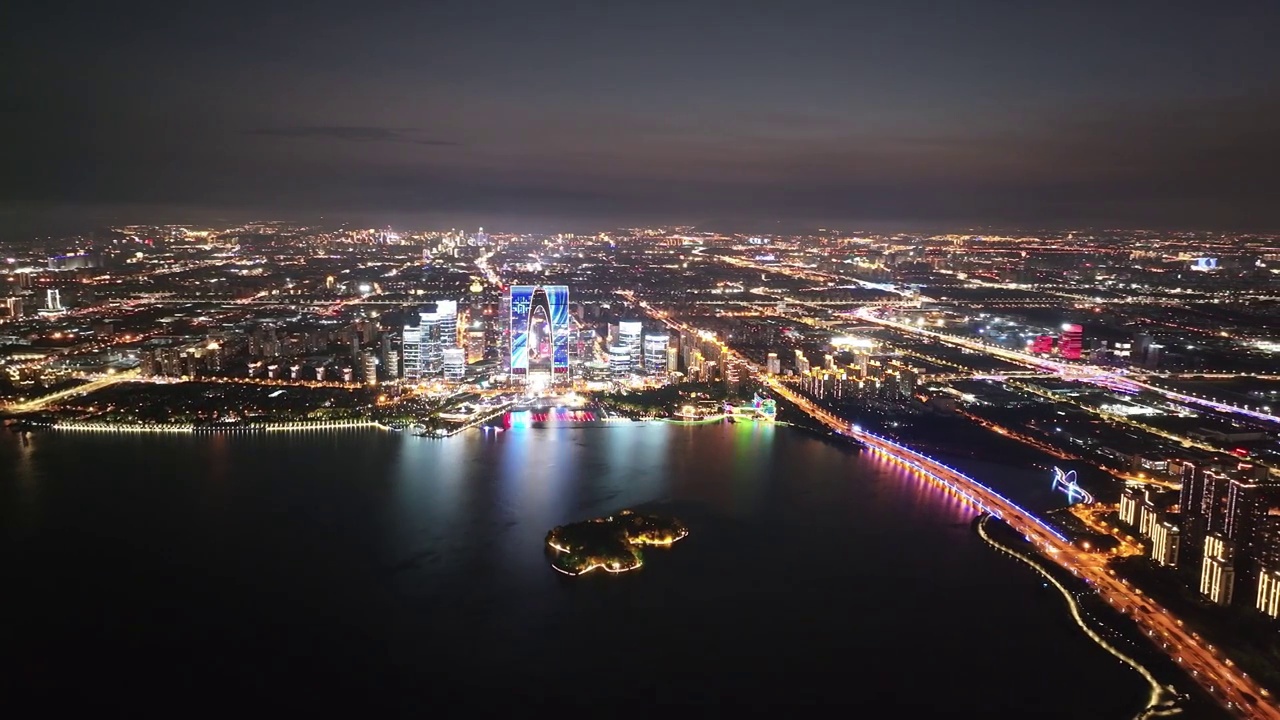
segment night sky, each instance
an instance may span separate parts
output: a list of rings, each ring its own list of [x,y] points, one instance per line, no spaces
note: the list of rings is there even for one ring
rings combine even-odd
[[[0,11],[4,160],[0,168],[0,219],[11,225],[88,216],[140,221],[235,216],[361,219],[376,224],[419,222],[515,229],[552,224],[693,222],[767,228],[798,223],[852,228],[884,225],[1125,226],[1274,229],[1280,221],[1280,1],[1016,1],[587,1],[249,2],[67,3],[12,0]]]

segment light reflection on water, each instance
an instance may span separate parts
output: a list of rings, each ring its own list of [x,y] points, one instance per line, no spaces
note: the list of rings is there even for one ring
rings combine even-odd
[[[11,438],[0,442],[0,466],[19,470],[0,479],[0,518],[12,582],[24,588],[25,635],[14,640],[29,669],[68,662],[68,657],[107,658],[122,641],[140,645],[159,658],[198,649],[221,664],[196,670],[216,674],[240,666],[252,669],[256,683],[286,682],[275,659],[294,645],[323,648],[296,662],[307,671],[332,672],[337,655],[362,658],[346,682],[419,687],[448,658],[460,690],[500,673],[506,686],[554,694],[560,686],[542,670],[589,661],[601,671],[624,662],[612,700],[660,691],[678,700],[694,694],[746,698],[785,694],[830,703],[881,697],[937,702],[942,710],[961,695],[987,717],[1121,717],[1141,700],[1142,687],[1066,623],[1059,598],[1043,591],[1034,577],[990,552],[967,528],[975,511],[955,496],[872,452],[857,454],[781,427],[740,423],[473,432],[440,441],[364,430],[236,436],[34,436],[28,448]],[[667,509],[690,525],[692,535],[630,576],[565,581],[548,569],[542,539],[552,526],[639,506]],[[118,672],[150,677],[165,669],[116,660]],[[1091,686],[1091,698],[1063,698],[1062,683]],[[88,594],[102,611],[86,620],[78,599]],[[601,637],[643,639],[645,643],[600,647]],[[988,696],[1019,710],[1005,715],[981,703]],[[858,674],[845,671],[856,658],[876,658]]]

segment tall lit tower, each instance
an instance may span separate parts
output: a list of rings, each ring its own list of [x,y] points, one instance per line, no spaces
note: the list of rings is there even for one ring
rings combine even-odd
[[[458,303],[454,300],[440,300],[436,304],[439,327],[439,337],[441,349],[452,348],[458,346]]]
[[[630,366],[633,372],[637,370],[642,366],[643,350],[642,338],[643,332],[643,323],[639,321],[620,321],[617,326],[618,330],[617,339],[618,345],[628,348],[631,357]]]
[[[1060,355],[1063,359],[1074,360],[1079,360],[1082,354],[1083,338],[1083,327],[1077,324],[1064,324],[1061,338]]]

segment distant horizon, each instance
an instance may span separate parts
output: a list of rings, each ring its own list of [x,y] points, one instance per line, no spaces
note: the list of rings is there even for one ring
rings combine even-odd
[[[270,211],[263,208],[216,209],[198,207],[115,205],[45,205],[19,207],[0,205],[0,241],[13,242],[46,238],[55,240],[86,235],[96,230],[127,225],[182,225],[218,227],[256,222],[280,222],[303,225],[385,228],[404,231],[442,231],[454,229],[475,232],[481,227],[492,233],[537,234],[609,232],[627,228],[692,227],[703,233],[803,235],[823,230],[851,234],[885,234],[906,233],[928,235],[979,233],[1020,234],[1086,232],[1156,232],[1237,235],[1280,235],[1280,229],[1177,226],[1158,226],[1110,222],[1034,224],[993,221],[985,223],[970,220],[938,221],[869,219],[825,220],[783,219],[772,221],[755,219],[630,217],[609,218],[574,217],[432,212],[413,213],[367,212]]]

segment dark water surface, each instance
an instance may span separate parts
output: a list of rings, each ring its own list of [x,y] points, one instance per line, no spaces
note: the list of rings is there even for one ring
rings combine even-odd
[[[338,710],[407,716],[514,703],[601,702],[612,716],[652,702],[849,705],[870,717],[1121,718],[1132,716],[1146,693],[1138,677],[1079,634],[1058,595],[1024,567],[986,547],[969,528],[972,510],[871,454],[855,455],[789,429],[747,425],[657,426],[473,433],[442,441],[359,430],[234,436],[51,434],[0,438],[0,554],[3,567],[0,703],[39,699],[46,710],[100,707],[179,716],[215,709],[306,714]],[[671,512],[692,528],[690,537],[670,550],[648,550],[646,567],[633,574],[566,579],[549,569],[541,540],[550,527],[631,506]]]

